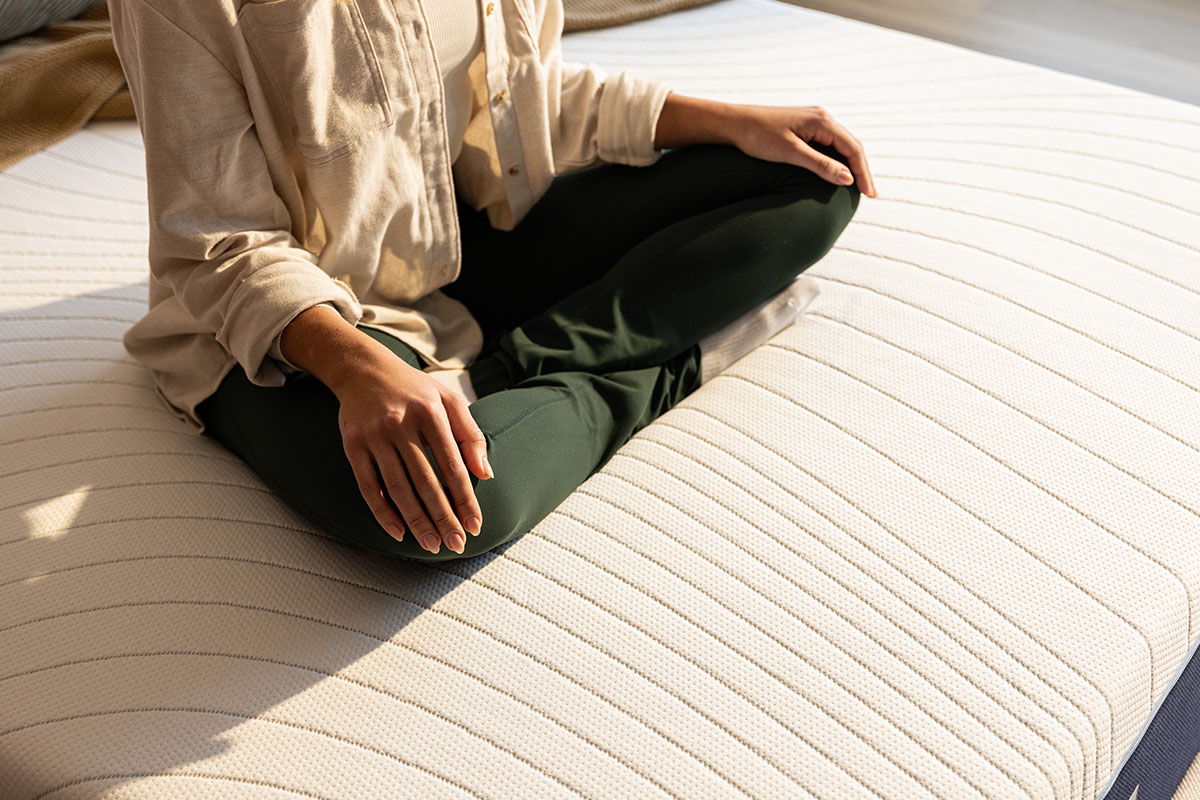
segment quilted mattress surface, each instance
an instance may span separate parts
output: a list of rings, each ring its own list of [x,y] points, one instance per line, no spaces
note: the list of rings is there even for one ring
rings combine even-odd
[[[564,38],[565,57],[668,80],[680,93],[742,103],[825,106],[865,143],[882,197],[866,200],[832,252],[809,270],[823,290],[799,321],[644,429],[530,534],[478,559],[433,565],[381,560],[311,527],[216,442],[193,434],[157,402],[149,374],[124,352],[119,337],[146,308],[144,157],[135,123],[97,123],[0,175],[0,799],[15,800],[266,798],[1097,798],[1107,789],[1190,657],[1200,615],[1200,108],[766,0],[722,0],[709,6]]]

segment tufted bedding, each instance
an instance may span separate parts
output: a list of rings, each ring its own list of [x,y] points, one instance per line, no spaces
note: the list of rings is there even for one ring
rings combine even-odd
[[[925,798],[1171,798],[1200,743],[1200,489],[1200,108],[768,0],[722,0],[617,28],[567,34],[565,57],[669,80],[678,92],[734,102],[825,106],[866,144],[881,198],[865,200],[832,252],[808,271],[822,291],[798,322],[716,378],[640,433],[530,534],[478,559],[440,564],[385,561],[313,529],[216,442],[193,434],[157,401],[149,374],[124,352],[119,337],[143,312],[147,293],[143,154],[135,122],[98,122],[0,174],[0,798],[4,800],[158,800],[162,798]]]

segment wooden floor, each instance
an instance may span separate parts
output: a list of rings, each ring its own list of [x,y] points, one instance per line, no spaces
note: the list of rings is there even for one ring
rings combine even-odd
[[[1094,78],[1200,105],[1200,0],[882,0],[786,0],[796,4],[969,47],[973,49]]]

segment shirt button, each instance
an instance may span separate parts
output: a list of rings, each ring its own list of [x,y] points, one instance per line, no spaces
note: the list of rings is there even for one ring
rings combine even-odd
[[[515,175],[519,174],[519,167],[515,165],[510,167],[508,171],[510,175]]]
[[[493,2],[488,2],[487,6],[486,7],[486,14],[489,15],[492,13],[494,6]]]
[[[494,103],[498,103],[503,102],[507,95],[505,90],[501,90],[492,97]]]

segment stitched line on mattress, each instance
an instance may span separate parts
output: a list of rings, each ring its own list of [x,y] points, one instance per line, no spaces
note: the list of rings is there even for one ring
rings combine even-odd
[[[148,206],[148,201],[143,199],[128,199],[102,194],[81,191],[64,187],[45,184],[35,180],[16,175],[10,170],[0,174],[0,183],[9,180],[53,192],[116,204],[137,206],[143,208]]]
[[[130,259],[138,259],[147,257],[145,252],[135,253],[107,253],[101,252],[16,250],[0,250],[0,255],[9,256],[60,257],[95,258],[100,257]],[[5,295],[16,296],[60,296],[58,295],[31,295],[17,294],[6,292]],[[34,266],[24,266],[22,267],[13,267],[13,269],[38,269]],[[106,269],[120,269],[120,267],[106,267]],[[146,302],[144,298],[137,301],[142,304]]]
[[[985,789],[958,769],[941,754],[917,739],[913,732],[877,709],[866,698],[852,689],[848,682],[842,681],[810,659],[794,646],[790,645],[751,619],[739,613],[713,593],[706,592],[683,575],[666,564],[622,543],[627,549],[691,586],[733,615],[771,640],[866,707],[897,731],[907,737],[914,745],[939,762],[949,771],[985,797]],[[961,736],[915,701],[906,693],[868,664],[811,625],[797,613],[764,596],[732,572],[727,572],[728,577],[736,580],[753,593],[770,601],[784,613],[853,661],[910,704],[912,708],[943,729],[966,748],[976,753],[1021,791],[1033,797],[1030,787],[1024,785],[1011,773],[980,750],[974,748]],[[803,693],[802,687],[789,684],[783,678],[739,651],[672,607],[651,598],[728,648],[736,652],[756,667],[771,676],[775,681],[793,692],[804,696],[830,719],[836,722],[895,765],[933,794],[933,789],[914,773],[902,767],[888,755],[867,741],[861,734],[841,722],[840,716]],[[704,526],[705,522],[699,516],[642,485],[609,471],[604,474],[606,478],[620,481],[636,491],[641,491]],[[771,570],[852,627],[856,627],[825,602],[764,561]],[[580,553],[555,542],[559,547],[570,552],[591,565],[601,569],[648,597],[653,596]],[[638,520],[653,531],[658,527],[636,511],[609,503],[610,506]],[[726,510],[757,530],[763,526],[753,524],[747,517],[726,506]],[[702,559],[707,560],[706,556],[686,544],[684,539],[677,537],[674,541]],[[564,511],[563,515],[598,533],[602,533],[599,529]],[[716,534],[747,555],[754,555],[741,545],[713,530]],[[650,465],[653,469],[661,470],[661,465],[656,465],[627,453],[621,453],[626,458]],[[603,502],[604,497],[581,488],[578,493]],[[713,498],[688,482],[678,478],[683,483],[706,497]],[[1049,785],[1054,786],[1048,774],[1035,764]],[[966,713],[964,708],[943,692],[945,697]],[[902,659],[898,659],[904,667],[911,669]],[[867,634],[877,645],[879,641]]]
[[[890,70],[951,62],[970,65],[974,63],[974,55],[965,57],[957,55],[953,55],[903,62],[889,62],[853,67],[837,67],[829,69],[804,69],[804,78],[823,75],[840,75],[857,71],[864,71],[886,73]],[[796,73],[794,68],[783,72],[769,72],[765,70],[756,70],[751,74],[724,73],[720,76],[722,81],[733,80],[745,80],[778,81],[784,78],[794,78]],[[663,60],[654,61],[654,75],[656,79],[670,82],[688,78],[695,74],[694,65],[675,72],[665,69]],[[736,64],[726,64],[725,67],[740,66],[744,63],[739,60]],[[838,56],[839,60],[847,55],[839,52]],[[779,62],[775,61],[772,66],[778,66]]]
[[[232,718],[237,720],[287,728],[317,735],[373,753],[406,767],[410,767],[474,796],[468,787],[430,769],[373,746],[352,740],[334,733],[298,723],[258,716],[247,716],[233,711],[209,708],[182,706],[149,706],[78,714],[39,721],[0,732],[0,737],[12,733],[56,723],[126,714],[156,713],[177,713],[208,714]],[[61,784],[39,796],[44,797],[80,782],[101,780],[127,776],[94,776],[73,781],[69,784]],[[182,774],[173,771],[168,773],[158,772],[148,773],[143,777],[167,778]]]
[[[0,368],[61,363],[106,363],[141,368],[141,365],[131,362],[129,358],[119,359],[97,357],[89,358],[66,357],[62,358],[33,359],[29,360],[0,362]],[[88,404],[72,405],[71,408],[77,408],[88,407]],[[0,414],[0,417],[9,416],[6,414]],[[149,407],[137,407],[149,409]]]
[[[725,373],[724,377],[740,382],[773,395],[821,419],[885,458],[942,497],[950,504],[960,509],[1028,555],[1036,563],[1056,574],[1064,581],[1092,600],[1097,606],[1106,610],[1116,619],[1121,621],[1145,643],[1150,663],[1149,676],[1150,694],[1157,697],[1156,654],[1146,633],[1122,613],[1054,565],[1039,557],[1024,545],[907,467],[891,455],[878,448],[830,418],[777,390],[735,374]],[[903,405],[936,424],[940,424],[924,412],[877,389],[880,393]],[[972,444],[969,440],[952,430],[946,429],[967,443]],[[998,459],[981,450],[987,455],[1003,465]],[[866,387],[871,385],[861,381]]]
[[[468,620],[458,617],[432,605],[426,605],[384,589],[342,577],[322,573],[296,566],[246,557],[191,554],[136,556],[78,565],[40,573],[43,577],[99,566],[132,562],[177,559],[221,561],[251,564],[275,568],[378,593],[421,609],[422,613],[436,614],[463,625],[481,634],[502,646],[521,654],[553,671],[562,678],[626,715],[634,722],[652,731],[673,745],[679,746],[645,722],[578,681],[555,666]],[[458,579],[461,584],[469,584],[488,591],[538,616],[554,627],[600,654],[620,664],[686,705],[691,706],[669,690],[642,674],[608,652],[539,612],[473,577],[468,579],[453,572],[432,567],[432,562],[427,562],[428,566],[439,572]],[[286,666],[298,666],[268,659],[223,653],[212,653],[192,651],[163,651],[154,653],[136,653],[73,661],[0,677],[1,681],[72,664],[83,663],[118,657],[135,657],[147,655],[182,654],[211,655],[284,664]],[[337,542],[342,541],[310,530],[297,530],[314,538]],[[349,679],[327,673],[319,673],[345,680]],[[300,666],[316,673],[320,670]],[[693,753],[683,750],[688,755],[696,759]],[[706,766],[715,772],[712,766],[700,761]],[[675,795],[664,789],[671,797]],[[698,715],[705,716],[698,709]],[[718,722],[714,724],[724,729]],[[499,555],[493,555],[491,561]]]
[[[697,413],[737,433],[761,449],[772,453],[796,469],[807,475],[890,535],[895,542],[958,587],[1011,626],[1013,630],[1023,635],[1026,640],[1051,656],[1104,699],[1110,715],[1109,732],[1115,721],[1115,707],[1108,694],[1100,685],[1089,680],[1047,644],[1017,624],[1006,614],[967,585],[909,544],[881,521],[806,468],[778,450],[771,442],[765,441],[707,411],[692,404],[675,406],[679,411]],[[865,541],[853,536],[814,506],[806,503],[809,507],[904,577],[936,602],[945,605],[944,601],[936,597],[918,581]],[[989,633],[960,613],[958,616],[978,633],[1052,689],[1059,691],[1029,664],[998,641]],[[655,425],[672,429],[724,451],[720,445],[697,433],[660,418]],[[1095,730],[1095,724],[1081,707],[1071,702]],[[1108,744],[1109,760],[1111,764],[1113,743],[1110,735]],[[1097,730],[1097,752],[1101,744],[1101,738]]]
[[[273,664],[314,673],[329,679],[346,682],[385,696],[405,705],[409,705],[424,711],[453,727],[458,728],[472,737],[488,743],[575,794],[583,794],[533,762],[460,724],[439,712],[411,700],[399,697],[362,681],[301,664],[270,658],[213,651],[183,650],[161,650],[134,653],[116,654],[77,660],[41,667],[10,675],[0,677],[0,682],[12,678],[25,676],[62,667],[122,658],[139,658],[169,655],[208,656]],[[659,786],[667,795],[678,797],[664,787]],[[659,784],[646,776],[637,773],[652,783]]]
[[[243,462],[220,455],[209,453],[199,453],[187,451],[139,451],[131,453],[107,453],[100,455],[58,462],[29,469],[18,470],[0,475],[0,479],[37,472],[42,470],[100,460],[128,457],[161,456],[202,458],[206,458],[244,466]],[[0,545],[8,543],[0,541]]]
[[[791,91],[806,91],[817,88],[826,91],[847,89],[852,90],[872,89],[896,87],[914,87],[916,80],[890,82],[872,82],[868,87],[863,84],[829,84],[821,83],[811,86],[802,82],[792,87]],[[963,81],[980,81],[1030,77],[1031,71],[1024,71],[984,75],[938,76],[938,86]],[[719,90],[721,94],[773,94],[777,96],[779,92],[778,87],[741,88],[724,86],[723,82],[727,76],[720,76],[716,78],[709,78],[706,84],[710,87],[709,91]],[[789,77],[796,78],[803,77],[803,73],[791,73]],[[653,72],[647,72],[646,77],[653,77]]]
[[[146,178],[144,173],[129,173],[96,163],[72,157],[56,151],[52,147],[43,151],[45,157],[54,159],[93,170],[100,173],[130,180],[140,183],[145,183]]]
[[[4,297],[49,298],[59,300],[63,299],[78,300],[84,299],[131,303],[141,306],[146,306],[146,297],[131,298],[107,295],[69,294],[50,292],[17,292],[5,291]],[[76,255],[71,253],[39,253],[33,252],[28,255]],[[115,257],[128,257],[129,254],[106,254]],[[16,254],[11,252],[5,253],[9,255]]]
[[[144,153],[144,149],[140,134],[138,134],[136,141],[132,141],[100,131],[90,126],[80,129],[81,132],[87,136],[103,139]]]
[[[1043,203],[1063,208],[1067,208],[1144,234],[1157,240],[1164,241],[1192,251],[1200,253],[1200,247],[1132,224],[1125,220],[1107,216],[1090,209],[1041,196],[1029,195],[993,187],[918,176],[881,173],[873,173],[875,176],[895,180],[908,180],[940,184],[1000,194]],[[914,202],[908,200],[888,198],[895,202]]]
[[[840,251],[881,259],[894,263],[902,263],[990,295],[1055,324],[1101,346],[1115,354],[1122,356],[1194,392],[1200,393],[1200,389],[1169,373],[1117,348],[1112,345],[1085,332],[1070,326],[1058,319],[1019,302],[996,291],[974,284],[955,276],[944,273],[922,264],[893,255],[872,252],[846,247],[838,247]]]
[[[851,596],[877,613],[880,618],[905,634],[908,639],[995,703],[999,708],[1020,721],[1058,756],[1066,767],[1073,792],[1082,779],[1073,771],[1071,761],[1025,718],[1017,716],[1015,712],[922,641],[909,628],[903,627],[869,599],[870,595],[860,593],[791,546],[784,540],[770,535],[768,531],[750,520],[730,506],[677,473],[667,471],[662,463],[653,463],[632,454],[631,448],[625,448],[616,455],[647,464],[657,471],[669,475],[766,535],[846,591]],[[747,498],[751,498],[809,536],[809,541],[820,544],[824,551],[854,570],[875,587],[890,595],[900,604],[912,611],[915,616],[930,624],[945,636],[947,641],[972,657],[975,662],[1006,684],[1019,696],[1029,701],[1047,715],[1077,746],[1085,767],[1087,759],[1083,741],[1065,722],[1042,703],[1038,697],[1027,694],[1007,676],[989,664],[930,616],[923,613],[892,588],[869,573],[809,529],[788,516],[782,510],[738,484]],[[820,516],[851,541],[858,542],[848,531],[814,506],[796,495],[794,491],[752,464],[744,463],[745,467]],[[668,451],[724,480],[732,479],[695,455],[661,441],[644,436],[638,440],[639,445],[652,445]],[[911,583],[932,601],[978,631],[977,626],[920,585]],[[929,679],[930,685],[986,727],[985,723]],[[724,455],[733,455],[708,441],[692,436],[682,429],[671,425],[670,428],[715,448]],[[915,672],[914,668],[873,636],[869,638]],[[835,610],[819,597],[805,590],[807,594],[835,614]],[[1048,689],[1054,689],[1027,668],[1026,671]],[[759,560],[762,564],[778,574],[769,561]],[[1090,723],[1082,709],[1074,706],[1080,713],[1080,717]],[[787,580],[803,590],[795,581],[783,576]],[[1003,740],[1016,751],[1016,744]],[[1052,786],[1048,773],[1042,771]],[[869,635],[865,629],[859,628],[860,632]],[[1070,704],[1070,700],[1064,697],[1063,701]],[[681,507],[670,504],[682,512]]]
[[[1137,198],[1159,205],[1174,209],[1192,216],[1200,217],[1200,211],[1156,197],[1137,192],[1123,186],[1116,186],[1085,178],[1026,167],[956,158],[943,155],[929,156],[902,154],[882,154],[873,152],[873,157],[881,158],[926,161],[934,161],[940,163],[958,163],[1007,171],[1030,173],[1089,185]]]
[[[147,382],[140,383],[136,382],[105,379],[87,379],[89,380],[57,381],[25,384],[17,386],[0,387],[0,393],[12,391],[20,391],[35,388],[42,388],[52,386],[77,385],[117,385],[134,387],[148,391],[152,391],[153,385]],[[1,478],[15,473],[0,474]]]
[[[84,609],[79,609],[30,620],[0,629],[3,632],[39,622],[100,611],[129,608],[173,605],[178,606],[222,606],[289,617],[356,634],[375,642],[377,646],[394,647],[439,664],[454,672],[466,674],[482,685],[510,699],[592,747],[597,751],[629,769],[671,796],[679,797],[617,755],[583,735],[514,694],[489,682],[483,675],[465,670],[462,666],[450,660],[425,652],[405,643],[382,638],[363,630],[317,617],[259,605],[224,601],[187,600],[183,601],[144,601],[121,603]],[[609,700],[552,667],[543,664],[563,678],[592,695],[614,709],[676,747],[681,753],[707,768],[719,777],[724,778],[709,765],[679,744]],[[255,716],[245,716],[230,712],[217,712],[255,721],[272,723],[314,732],[385,755],[394,760],[400,760],[390,754],[357,743],[334,734],[292,723]],[[0,737],[26,729],[57,721],[63,721],[120,712],[95,712],[87,714],[74,715],[53,720],[44,720],[2,731]],[[238,654],[206,652],[197,652],[198,655],[214,655],[284,664],[336,677],[340,677],[311,667]],[[425,710],[423,706],[408,701],[384,690],[349,678],[350,683],[358,684],[398,700],[402,703],[414,705]],[[162,653],[119,654],[85,660],[89,662],[103,659],[147,655],[157,655]],[[55,669],[63,664],[39,668],[34,671]],[[747,790],[726,781],[731,787],[743,792]],[[406,600],[412,604],[428,610],[424,605]],[[164,651],[170,655],[182,651]],[[1,681],[18,676],[4,676]],[[142,709],[126,709],[123,711],[146,710]],[[197,709],[201,711],[212,711],[209,709]]]
[[[1176,118],[1108,110],[1088,109],[1075,109],[1051,107],[1042,107],[1038,108],[1026,107],[1018,109],[1000,109],[984,107],[955,107],[952,112],[985,112],[994,113],[998,111],[1044,112],[1076,114],[1099,115],[1108,118],[1121,118],[1147,120],[1161,123],[1176,124],[1191,126],[1200,126],[1200,117],[1189,119]],[[896,114],[900,112],[896,111],[879,110],[860,113]],[[973,54],[969,60],[974,60]]]
[[[576,56],[581,55],[587,60],[599,60],[619,56],[622,65],[635,70],[639,67],[660,68],[666,64],[677,64],[679,59],[701,56],[717,67],[769,64],[777,68],[781,61],[794,53],[795,42],[789,42],[783,45],[766,42],[762,46],[754,48],[755,53],[772,53],[762,58],[746,58],[746,48],[733,48],[705,47],[701,50],[668,50],[656,47],[654,51],[655,61],[643,61],[636,58],[646,53],[645,45],[641,44],[629,49],[620,48],[622,41],[605,42],[603,48],[572,48],[572,59],[577,60]],[[843,59],[851,60],[859,56],[870,56],[879,52],[903,49],[920,51],[924,49],[921,44],[904,42],[882,47],[870,47],[857,50],[848,50],[839,45],[835,52],[828,55]],[[816,61],[815,47],[832,40],[821,39],[808,42],[804,45],[806,58]],[[719,60],[718,55],[726,53],[735,55],[737,60],[727,63]],[[835,44],[851,39],[868,38],[857,35],[836,37]]]
[[[311,793],[262,780],[227,776],[213,773],[173,771],[165,774],[156,771],[151,773],[115,773],[76,779],[57,786],[36,796],[31,800],[43,800],[50,795],[67,788],[84,783],[107,780],[123,780],[150,777],[161,779],[168,777],[173,778],[198,778],[230,783],[260,786],[315,800],[335,800],[328,797]]]
[[[786,351],[831,368],[851,378],[928,419],[1015,474],[1065,507],[1071,510],[1159,567],[1171,575],[1182,590],[1187,600],[1189,626],[1194,619],[1192,599],[1185,580],[1177,571],[1049,490],[1018,470],[945,424],[901,399],[831,363],[799,350],[769,341],[762,346]],[[1106,458],[1090,450],[1064,434],[994,394],[914,353],[931,365],[996,400],[1007,408],[1018,413],[1075,446],[1116,469],[1199,519],[1200,514]],[[871,334],[866,334],[888,344],[893,344]],[[905,348],[895,345],[897,349],[913,353]],[[1190,640],[1187,636],[1184,645],[1185,649]]]
[[[91,487],[26,500],[0,507],[1,512],[24,506],[35,505],[79,494],[91,496],[101,492],[119,489],[176,485],[191,487],[205,485],[253,491],[271,497],[276,495],[266,486],[223,481],[219,481],[194,478],[189,479],[140,481]]]
[[[1136,263],[1090,245],[1063,236],[1057,233],[1016,222],[975,212],[910,199],[874,198],[874,202],[890,202],[904,205],[930,208],[999,223],[1044,235],[1067,244],[1072,245],[1108,258],[1120,263],[1148,276],[1195,294],[1200,294],[1200,287],[1194,287],[1154,272]],[[861,220],[856,220],[856,224],[871,224]],[[900,231],[908,229],[895,228]]]
[[[121,225],[145,228],[147,222],[140,220],[131,220],[115,218],[105,218],[87,217],[19,207],[0,203],[0,210],[21,213],[45,219],[55,219],[112,225]]]
[[[851,774],[841,765],[802,734],[781,720],[777,714],[757,703],[728,682],[712,672],[702,663],[657,638],[644,628],[612,610],[604,607],[572,586],[567,585],[554,576],[535,568],[528,563],[508,555],[508,547],[497,553],[497,558],[501,558],[551,582],[604,612],[606,617],[618,620],[695,667],[770,719],[791,735],[825,757],[834,766],[855,782],[863,785],[861,779]],[[692,710],[699,716],[756,755],[783,777],[811,796],[811,791],[786,772],[754,744],[732,730],[719,720],[686,700],[667,687],[615,656],[610,657]],[[467,578],[456,572],[437,566],[438,570],[489,589],[499,596],[561,628],[538,610],[495,588],[482,582],[476,577]],[[762,667],[714,636],[713,639],[754,667]],[[646,597],[671,611],[675,610],[657,598],[642,592]],[[551,513],[564,516],[586,525],[560,509]],[[592,561],[587,562],[612,576],[611,571]],[[710,636],[707,631],[692,623],[697,628]],[[676,614],[690,623],[691,621],[677,612]],[[836,723],[845,727],[845,723],[836,719]],[[793,687],[782,684],[794,693]],[[576,489],[576,493],[582,493],[580,489]],[[596,531],[607,536],[606,532]]]
[[[33,441],[64,436],[73,436],[97,433],[128,432],[133,431],[163,433],[173,435],[183,435],[194,441],[197,435],[190,431],[179,431],[177,423],[172,423],[173,427],[169,428],[157,427],[143,427],[125,426],[101,428],[92,428],[70,431],[60,431],[23,437],[18,439],[0,441],[0,447]]]
[[[75,323],[96,321],[101,322],[113,322],[125,324],[129,324],[136,321],[136,317],[100,317],[92,315],[43,315],[39,314],[25,317],[5,315],[0,321],[0,323],[19,322],[66,321]],[[80,269],[86,268],[78,268],[64,267],[63,270]],[[8,340],[0,340],[1,343]]]
[[[1193,177],[1172,169],[1164,168],[1142,162],[1114,157],[1109,155],[1026,143],[998,142],[975,139],[906,138],[871,137],[872,146],[876,143],[920,144],[931,143],[935,144],[974,145],[1001,147],[1025,151],[1034,150],[1092,158],[1106,162],[1122,164],[1160,173],[1175,178],[1195,183],[1200,183],[1200,178]],[[886,154],[879,154],[885,158],[889,156]]]
[[[207,515],[202,516],[184,514],[178,515],[162,514],[117,518],[73,524],[40,535],[68,533],[88,528],[122,523],[171,520],[176,521],[182,520],[187,521],[233,523],[269,528],[297,533],[309,533],[306,529],[284,524],[255,519],[226,517]],[[14,544],[39,538],[34,536],[0,542],[0,545]],[[0,584],[1,587],[24,582],[28,578],[19,578]],[[342,540],[316,533],[315,537],[334,542],[341,542]],[[55,573],[47,572],[38,575],[49,575]]]
[[[905,98],[892,100],[885,99],[862,101],[837,102],[838,107],[864,106],[872,108],[882,105],[903,105],[910,111],[913,104],[930,103],[942,106],[949,102],[963,101],[998,100],[1016,99],[1020,100],[1039,99],[1076,99],[1081,98],[1115,100],[1133,100],[1144,101],[1143,97],[1133,93],[1121,91],[1119,87],[1112,85],[1113,91],[1101,93],[1061,93],[1053,92],[1041,94],[1016,94],[984,95],[972,94],[959,97],[938,96]]]
[[[1002,349],[1072,384],[1096,398],[1108,404],[1194,452],[1200,453],[1200,448],[1184,440],[1109,398],[1093,390],[1071,377],[1035,360],[995,339],[973,330],[935,312],[872,287],[841,279],[822,276],[821,280],[837,283],[865,290],[907,306],[947,323]],[[831,319],[833,318],[814,311],[809,313]]]
[[[864,220],[857,220],[858,225],[905,233],[924,238],[965,247],[1028,269],[1033,272],[1053,279],[1122,308],[1148,320],[1181,334],[1200,343],[1200,337],[1190,331],[1165,321],[1083,285],[1002,253],[984,248],[970,243],[902,227]],[[1200,294],[1198,290],[1185,287],[1191,293]],[[1112,260],[1122,261],[1111,256]]]
[[[164,415],[168,413],[159,405],[147,406],[124,403],[74,403],[68,405],[46,406],[9,412],[0,413],[0,419],[41,413],[49,411],[66,410],[73,410],[85,408],[100,408],[104,407],[134,409],[141,411],[153,411]]]
[[[122,238],[106,237],[91,235],[55,234],[42,231],[28,231],[0,230],[0,236],[25,236],[51,240],[76,241],[110,243],[116,243],[143,244],[147,241],[145,237],[129,238]]]
[[[1192,594],[1189,593],[1187,584],[1180,575],[1180,574],[1164,563],[1120,535],[1106,525],[1097,521],[1065,500],[1038,483],[1020,471],[984,449],[954,429],[950,427],[909,403],[908,403],[897,397],[864,380],[827,361],[824,361],[815,356],[793,348],[785,347],[785,345],[768,342],[762,346],[786,351],[800,356],[833,369],[849,378],[853,379],[897,403],[904,405],[904,407],[913,411],[931,422],[933,422],[944,431],[951,433],[975,449],[1010,471],[1012,473],[1021,477],[1031,486],[1035,487],[1050,497],[1055,499],[1057,503],[1073,511],[1078,515],[1094,525],[1101,530],[1108,534],[1114,539],[1122,543],[1137,553],[1140,553],[1144,558],[1160,567],[1171,575],[1183,591],[1183,596],[1187,597],[1188,605],[1188,615],[1189,627],[1194,617],[1192,611]],[[1097,458],[1105,463],[1127,475],[1135,481],[1157,493],[1167,500],[1196,517],[1200,518],[1200,515],[1188,506],[1184,505],[1174,498],[1155,487],[1114,463],[1081,445],[1075,440],[1060,432],[1022,410],[987,391],[981,389],[964,378],[961,378],[953,373],[944,368],[938,367],[948,374],[960,379],[964,383],[973,387],[988,396],[994,398],[1008,408],[1013,410],[1030,420],[1037,423],[1052,433],[1058,434],[1062,439],[1066,440],[1088,454]],[[1184,649],[1187,649],[1187,644],[1191,641],[1189,636],[1184,641]],[[733,375],[734,378],[739,378],[738,375]],[[899,348],[899,344],[897,348],[903,350],[906,348]],[[912,350],[906,350],[909,354]],[[768,389],[764,385],[762,389]],[[879,340],[883,342],[884,338]]]

